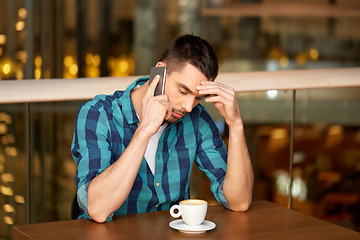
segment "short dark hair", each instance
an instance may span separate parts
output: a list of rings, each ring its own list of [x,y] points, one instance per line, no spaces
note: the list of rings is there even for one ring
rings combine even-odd
[[[163,62],[167,64],[167,68],[169,73],[177,69],[182,68],[185,63],[189,63],[196,67],[209,81],[214,81],[217,76],[219,69],[216,55],[212,46],[205,40],[197,36],[190,34],[186,34],[177,37],[170,41],[166,47],[159,61]]]

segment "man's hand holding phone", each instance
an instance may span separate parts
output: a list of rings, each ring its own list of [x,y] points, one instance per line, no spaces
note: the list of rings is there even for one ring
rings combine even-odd
[[[148,87],[147,91],[143,99],[142,106],[142,114],[140,124],[142,127],[146,127],[150,132],[152,134],[156,133],[161,125],[163,124],[164,120],[169,118],[171,115],[171,107],[168,101],[168,97],[165,95],[161,95],[155,96],[155,90],[160,80],[160,76],[156,75]]]

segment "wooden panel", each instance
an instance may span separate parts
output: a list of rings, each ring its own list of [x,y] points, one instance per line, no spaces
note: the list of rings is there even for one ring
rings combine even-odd
[[[84,100],[93,98],[96,94],[111,94],[117,90],[123,90],[132,82],[140,76],[132,76],[130,77],[120,77],[116,78],[112,77],[96,78],[64,79],[38,80],[4,81],[0,81],[0,103],[48,102],[58,101]],[[340,68],[338,69],[297,70],[277,71],[267,71],[236,73],[220,73],[216,81],[219,81],[232,87],[238,92],[243,92],[262,91],[275,89],[279,90],[300,89],[329,88],[352,87],[360,87],[360,68]]]
[[[74,220],[44,223],[18,226],[13,226],[13,237],[17,240],[28,239],[41,240],[50,239],[54,240],[67,239],[144,239],[148,240],[153,239],[240,239],[262,240],[265,239],[269,240],[276,239],[299,240],[309,239],[324,240],[336,240],[340,239],[345,240],[360,239],[360,233],[332,224],[274,204],[266,201],[258,201],[252,203],[249,211],[245,213],[229,211],[222,206],[213,206],[209,207],[206,219],[212,221],[217,225],[214,230],[201,234],[190,235],[181,233],[171,229],[168,224],[173,220],[167,211],[137,214],[131,214],[117,217],[112,221],[102,224],[98,224],[89,220]]]

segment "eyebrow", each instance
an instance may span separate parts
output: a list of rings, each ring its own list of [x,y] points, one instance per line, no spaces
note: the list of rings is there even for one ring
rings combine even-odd
[[[177,83],[178,85],[183,88],[188,92],[189,92],[194,95],[195,95],[189,88],[189,87],[182,83],[178,82]]]

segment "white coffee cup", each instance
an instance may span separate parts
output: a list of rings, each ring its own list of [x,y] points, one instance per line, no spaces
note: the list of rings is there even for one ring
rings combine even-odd
[[[170,211],[170,215],[175,218],[182,216],[182,218],[187,225],[199,225],[204,221],[207,211],[208,204],[207,201],[198,199],[187,199],[189,200],[184,200],[179,203],[179,205],[175,205],[171,207]],[[178,212],[176,213],[174,212],[177,208]]]

